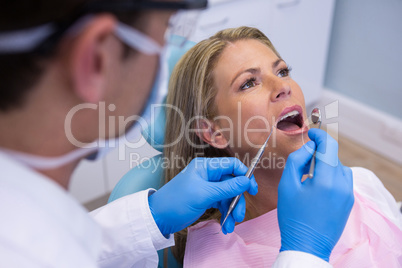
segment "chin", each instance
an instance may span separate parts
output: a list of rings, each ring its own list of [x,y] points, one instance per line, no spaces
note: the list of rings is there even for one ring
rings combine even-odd
[[[282,152],[281,155],[287,159],[288,155],[299,149],[306,143],[311,139],[308,138],[307,131],[305,134],[297,136],[298,137],[292,136],[287,136],[282,139],[276,144],[278,151]]]

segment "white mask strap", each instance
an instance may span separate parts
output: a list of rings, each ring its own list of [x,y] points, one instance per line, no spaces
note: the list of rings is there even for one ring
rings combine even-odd
[[[33,50],[56,31],[56,27],[54,23],[49,23],[37,27],[26,29],[14,31],[0,33],[0,53],[4,54],[21,53],[29,52]],[[85,15],[72,24],[68,30],[67,29],[66,35],[71,35],[73,36],[79,33],[79,32],[93,17],[93,15]]]
[[[9,53],[22,53],[31,51],[35,48],[48,37],[56,31],[55,26],[51,23],[28,29],[1,33],[0,34],[0,53],[6,54]],[[161,54],[163,49],[164,48],[155,41],[139,31],[125,24],[118,22],[115,32],[116,36],[132,48],[149,55]],[[68,34],[75,34],[94,16],[87,15],[77,21],[68,32]]]
[[[57,168],[65,165],[90,154],[98,150],[98,148],[93,145],[86,148],[80,148],[64,155],[56,157],[46,157],[28,154],[2,148],[1,147],[0,151],[6,154],[15,160],[33,169],[40,170],[48,170]],[[92,146],[94,148],[88,148]]]
[[[119,39],[132,48],[137,50],[145,54],[149,55],[153,55],[157,54],[158,55],[162,53],[163,47],[155,41],[149,37],[134,28],[120,22],[119,21],[115,31],[116,35]]]
[[[54,33],[55,29],[54,25],[50,23],[37,27],[16,31],[0,33],[0,53],[18,53],[29,52],[35,48],[49,36]]]

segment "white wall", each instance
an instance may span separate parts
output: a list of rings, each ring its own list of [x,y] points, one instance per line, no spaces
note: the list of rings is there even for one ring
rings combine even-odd
[[[345,95],[383,112],[392,114],[402,120],[402,110],[401,106],[402,96],[402,6],[402,0],[337,0],[336,2],[330,46],[328,57],[326,75],[324,84],[326,88],[338,93]]]
[[[336,2],[324,84],[326,89],[320,104],[323,108],[336,102],[338,106],[337,125],[339,133],[397,163],[402,164],[402,110],[401,106],[402,94],[402,85],[401,81],[402,71],[402,0],[337,0]]]

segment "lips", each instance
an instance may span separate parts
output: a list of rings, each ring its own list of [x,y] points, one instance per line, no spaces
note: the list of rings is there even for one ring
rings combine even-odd
[[[277,129],[286,132],[298,132],[304,128],[304,121],[302,113],[302,108],[297,105],[289,107],[285,108],[279,116],[276,125]]]

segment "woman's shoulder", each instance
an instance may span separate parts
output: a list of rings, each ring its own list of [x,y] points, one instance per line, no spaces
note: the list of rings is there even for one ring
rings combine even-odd
[[[395,200],[393,197],[385,187],[379,178],[371,171],[365,168],[359,167],[351,167],[353,175],[353,181],[354,191],[362,195],[367,196],[372,196],[376,197],[383,196],[384,198],[391,199],[395,202]]]
[[[382,184],[380,180],[371,170],[361,167],[351,167],[351,169],[353,173],[354,184],[358,186],[361,184],[366,184],[364,183],[372,184],[370,183],[379,184],[383,185]]]
[[[361,196],[365,201],[369,203],[374,204],[378,211],[402,229],[402,215],[395,199],[391,194],[385,187],[379,178],[371,171],[365,168],[359,167],[352,167],[354,192]]]

